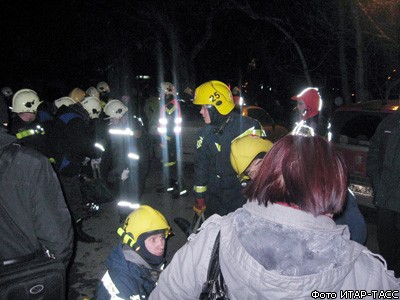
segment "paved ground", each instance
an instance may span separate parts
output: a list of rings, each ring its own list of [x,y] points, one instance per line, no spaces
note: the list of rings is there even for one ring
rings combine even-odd
[[[99,243],[89,244],[78,242],[77,247],[76,255],[69,274],[69,299],[93,299],[95,291],[99,281],[106,270],[104,262],[112,247],[118,243],[119,237],[116,232],[120,224],[115,201],[102,205],[98,214],[87,220],[84,225],[84,229],[93,236],[102,238],[102,242]],[[184,244],[186,240],[185,236],[173,222],[174,217],[183,217],[189,220],[192,216],[192,212],[191,208],[193,201],[192,196],[173,200],[170,194],[158,194],[154,192],[156,185],[163,176],[154,163],[151,174],[148,180],[142,204],[148,204],[161,211],[166,217],[175,232],[175,236],[168,241],[167,260],[170,261],[174,253]],[[377,253],[376,234],[376,227],[373,222],[374,218],[374,211],[370,209],[362,210],[362,211],[368,223],[368,236],[367,247]],[[185,167],[185,179],[188,186],[192,186],[193,165],[189,165]]]

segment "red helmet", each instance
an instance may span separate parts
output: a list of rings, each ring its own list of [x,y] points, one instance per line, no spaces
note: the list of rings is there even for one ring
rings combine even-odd
[[[306,88],[298,95],[291,98],[292,100],[299,101],[299,100],[303,101],[306,107],[306,111],[303,117],[303,120],[306,120],[317,115],[319,112],[321,104],[322,101],[317,88]]]

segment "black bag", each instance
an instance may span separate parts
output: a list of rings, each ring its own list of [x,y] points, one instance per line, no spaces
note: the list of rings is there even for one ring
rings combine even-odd
[[[65,267],[63,263],[51,257],[51,255],[43,250],[37,253],[33,253],[22,257],[0,261],[0,300],[12,300],[16,299],[21,300],[31,300],[38,299],[42,300],[65,299],[66,295],[66,276]],[[2,175],[10,165],[19,149],[20,145],[13,143],[3,148],[0,154],[0,175]],[[25,236],[25,240],[28,241],[25,234],[12,219],[5,208],[0,201],[0,214],[2,221],[10,224],[9,228],[19,232],[21,236]]]
[[[41,255],[29,261],[25,261],[0,267],[0,300],[12,300],[16,299],[21,300],[30,300],[37,299],[46,300],[65,299],[66,295],[66,280],[65,267],[63,263],[57,260]]]
[[[212,253],[208,270],[207,279],[205,283],[203,284],[202,291],[199,298],[201,300],[215,300],[219,299],[224,300],[229,300],[227,293],[228,289],[224,281],[219,262],[219,255],[220,235],[220,231],[216,238]]]
[[[115,196],[113,192],[107,187],[107,185],[104,180],[100,179],[85,179],[81,184],[81,191],[85,202],[89,202],[99,204],[109,202],[114,200]]]

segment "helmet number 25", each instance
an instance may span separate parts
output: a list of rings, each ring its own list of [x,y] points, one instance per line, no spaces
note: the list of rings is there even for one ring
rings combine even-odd
[[[211,102],[214,102],[220,98],[220,94],[218,92],[214,92],[214,94],[210,95],[210,98]]]

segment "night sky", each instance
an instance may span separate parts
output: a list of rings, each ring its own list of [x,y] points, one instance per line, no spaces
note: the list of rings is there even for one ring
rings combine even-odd
[[[272,87],[275,97],[286,98],[298,92],[307,84],[298,55],[291,41],[267,21],[255,18],[239,9],[230,1],[120,1],[91,0],[85,1],[16,1],[3,1],[0,16],[0,31],[2,46],[0,61],[0,86],[10,86],[15,90],[26,87],[32,88],[49,97],[63,96],[76,86],[86,89],[100,81],[106,81],[119,86],[113,90],[126,89],[126,81],[133,87],[141,88],[140,83],[134,81],[137,75],[147,74],[153,78],[152,85],[161,80],[181,82],[182,86],[190,81],[193,87],[207,80],[218,79],[235,85],[248,81],[254,89],[260,86]],[[248,1],[258,15],[276,18],[280,26],[293,37],[302,50],[308,65],[313,84],[321,88],[323,93],[340,87],[340,73],[338,64],[337,15],[337,1],[326,1],[322,7],[317,0],[295,2],[287,0],[275,1]],[[376,77],[368,79],[370,85],[383,86],[386,72],[397,62],[382,61],[382,51],[374,48],[374,60],[368,59],[373,67],[373,61],[378,61],[382,74],[374,70],[366,70]],[[347,10],[346,39],[350,73],[354,72],[354,36]],[[212,31],[195,56],[191,57],[192,50],[198,46],[206,32],[205,28],[210,23],[207,18],[213,14]],[[181,68],[183,53],[186,57],[192,68]],[[190,73],[189,80],[183,82],[184,72]],[[171,32],[178,38],[173,41]],[[174,52],[178,47],[181,52]],[[251,60],[256,63],[251,67]],[[247,1],[236,1],[242,4]]]

